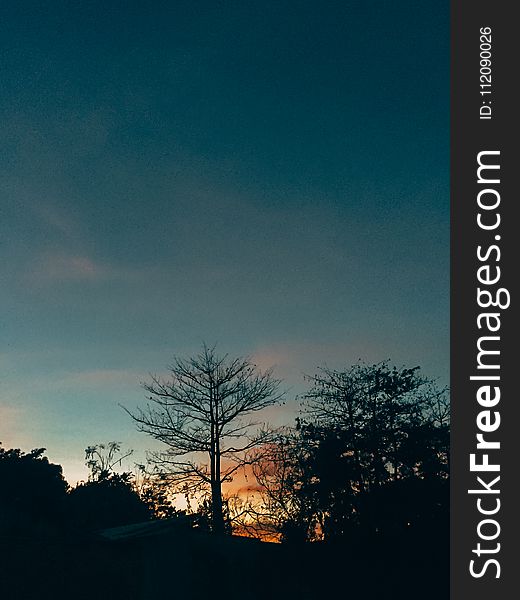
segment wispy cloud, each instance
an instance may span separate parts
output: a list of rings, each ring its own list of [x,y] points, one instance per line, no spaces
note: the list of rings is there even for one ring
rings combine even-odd
[[[41,202],[31,202],[31,208],[41,219],[45,224],[51,227],[60,233],[70,238],[77,236],[80,229],[78,222],[71,215],[61,208],[54,204],[40,201]]]
[[[355,363],[359,360],[376,361],[382,360],[389,357],[381,354],[381,349],[377,341],[354,336],[346,341],[337,340],[329,341],[302,340],[286,343],[275,344],[258,348],[253,354],[253,359],[258,366],[263,369],[274,367],[277,375],[283,378],[293,378],[298,372],[310,374],[318,367],[328,365],[334,368],[341,368]]]
[[[99,387],[108,388],[116,388],[128,386],[138,387],[140,382],[143,378],[143,373],[127,369],[94,369],[90,370],[65,372],[60,374],[48,375],[35,375],[27,381],[18,381],[10,386],[4,386],[2,397],[11,403],[19,401],[23,396],[28,397],[36,393],[60,391],[93,389]]]
[[[47,253],[39,256],[31,262],[26,271],[26,281],[31,284],[37,284],[68,282],[100,282],[114,280],[138,281],[145,277],[150,275],[151,269],[135,268],[103,262],[83,254]]]
[[[104,278],[107,274],[107,269],[86,256],[45,256],[41,262],[38,272],[43,278],[61,280],[65,279],[94,280]]]
[[[84,388],[86,387],[131,385],[137,386],[142,378],[142,374],[135,371],[124,369],[99,369],[76,372],[67,374],[57,380],[56,384],[65,387],[79,387]]]

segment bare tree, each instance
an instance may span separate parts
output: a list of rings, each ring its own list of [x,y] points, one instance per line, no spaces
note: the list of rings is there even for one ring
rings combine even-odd
[[[201,354],[186,359],[175,357],[170,369],[170,379],[151,376],[151,382],[142,385],[150,395],[147,406],[133,413],[125,409],[137,425],[138,430],[147,433],[167,446],[166,451],[151,453],[151,460],[156,463],[177,489],[189,495],[202,491],[210,491],[212,527],[215,532],[223,532],[225,527],[223,510],[222,483],[231,481],[238,469],[251,462],[250,451],[268,440],[269,432],[259,429],[259,423],[250,420],[253,414],[279,401],[282,395],[279,391],[280,381],[273,378],[271,369],[262,373],[248,358],[230,358],[226,355],[218,356],[214,348],[204,345]]]

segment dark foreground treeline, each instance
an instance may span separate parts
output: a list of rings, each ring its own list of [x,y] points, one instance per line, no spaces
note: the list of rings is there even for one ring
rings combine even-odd
[[[271,598],[275,599],[302,598],[308,600],[334,597],[368,599],[427,599],[436,600],[448,598],[448,564],[447,531],[438,529],[391,536],[363,535],[344,542],[294,545],[263,543],[252,539],[214,536],[201,532],[188,531],[119,541],[109,541],[94,536],[58,538],[4,539],[0,549],[1,578],[0,597],[15,600],[43,599],[47,598],[85,600],[139,600],[176,598],[199,599],[214,598],[234,600]]]
[[[186,515],[177,511],[160,519],[125,479],[115,475],[67,490],[59,466],[48,463],[40,451],[24,454],[17,450],[0,450],[0,508],[2,531],[0,538],[0,597],[23,600],[51,598],[145,600],[159,598],[271,598],[276,599],[334,597],[340,589],[344,598],[429,598],[437,600],[448,597],[448,547],[447,482],[432,484],[425,480],[393,482],[381,487],[379,502],[373,497],[372,517],[379,527],[369,526],[368,521],[347,528],[339,521],[336,534],[316,543],[293,540],[280,544],[211,533],[207,521],[199,515]],[[413,517],[414,521],[401,526],[402,519]]]
[[[313,378],[295,426],[271,431],[242,458],[241,467],[248,469],[255,494],[223,498],[214,490],[191,515],[176,510],[171,503],[171,481],[161,472],[154,476],[115,472],[112,468],[124,455],[116,443],[87,448],[88,481],[71,488],[63,478],[61,466],[49,463],[42,448],[28,453],[0,447],[0,598],[103,598],[147,600],[153,598],[328,598],[340,592],[345,598],[448,598],[449,516],[449,407],[446,393],[418,375],[417,369],[394,369],[385,363],[368,367],[360,364],[344,372],[322,370]],[[225,530],[215,529],[215,494],[220,504]],[[282,542],[278,544],[235,535],[239,533]]]

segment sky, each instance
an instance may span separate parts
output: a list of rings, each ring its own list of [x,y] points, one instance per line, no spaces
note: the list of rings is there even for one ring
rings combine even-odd
[[[85,477],[84,450],[88,445],[114,440],[134,449],[139,461],[153,441],[137,432],[120,405],[133,409],[145,399],[141,384],[152,373],[165,373],[174,355],[188,356],[198,351],[204,341],[231,355],[249,355],[262,368],[273,366],[287,389],[286,404],[265,416],[276,424],[293,422],[298,396],[307,388],[302,376],[322,365],[341,369],[361,359],[370,363],[388,359],[399,366],[421,366],[423,374],[449,383],[449,2],[431,0],[314,2],[182,1],[7,2],[0,7],[2,86],[0,97],[0,439],[5,447],[45,447],[50,460],[62,464],[69,483]]]

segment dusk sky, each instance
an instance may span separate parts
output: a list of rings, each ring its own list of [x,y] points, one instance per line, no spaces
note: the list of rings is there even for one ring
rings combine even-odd
[[[70,483],[86,476],[82,457],[86,445],[115,440],[135,449],[139,460],[152,441],[136,429],[119,404],[133,408],[145,399],[140,384],[152,372],[164,373],[173,356],[196,353],[204,340],[233,355],[250,355],[262,368],[272,366],[288,390],[286,406],[268,415],[275,423],[293,422],[296,396],[306,390],[302,375],[321,365],[342,368],[362,359],[370,363],[388,358],[399,366],[421,365],[424,374],[449,383],[449,4],[436,1],[268,2],[172,0],[168,2],[7,2],[0,9],[0,39],[2,62],[0,181],[1,314],[0,439],[5,447],[46,447],[50,459],[61,464]]]

